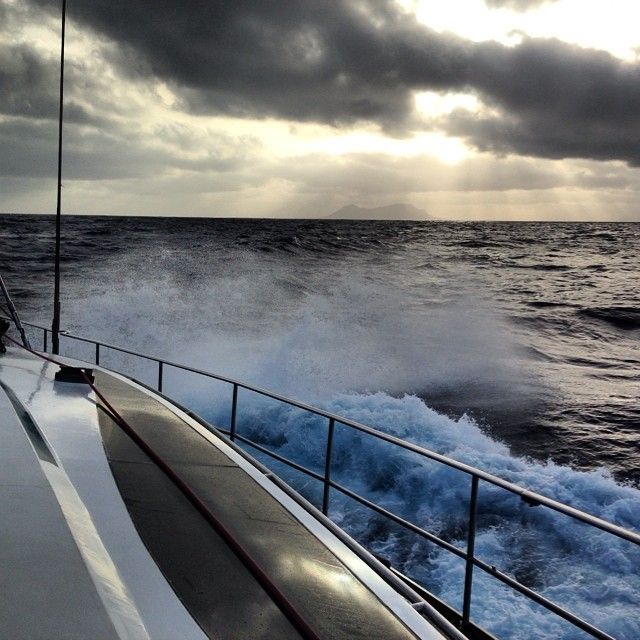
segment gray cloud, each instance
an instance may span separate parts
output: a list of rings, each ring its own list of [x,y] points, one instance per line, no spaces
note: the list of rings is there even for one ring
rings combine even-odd
[[[413,16],[402,12],[392,0],[367,0],[357,3],[344,0],[289,0],[285,2],[258,0],[169,0],[153,5],[133,0],[95,0],[74,5],[70,16],[119,44],[115,59],[126,73],[143,77],[153,76],[168,82],[196,113],[316,121],[338,125],[368,120],[396,133],[418,127],[413,106],[413,92],[423,90],[475,92],[498,115],[477,117],[458,113],[442,126],[450,133],[464,137],[480,149],[553,158],[574,157],[621,160],[640,165],[640,64],[622,61],[602,51],[587,49],[548,39],[525,39],[519,46],[509,47],[490,42],[474,43],[450,34],[438,33],[417,22]],[[58,7],[57,0],[31,0],[41,6]]]
[[[9,44],[0,42],[0,114],[40,119],[57,119],[59,104],[59,60],[44,56],[38,51],[25,43]],[[67,96],[65,103],[65,120],[72,123],[108,126],[120,109],[110,101],[107,112],[104,108],[105,104],[101,94],[103,88],[98,80],[94,79],[82,62],[70,62],[66,69],[67,88],[74,91],[76,96]],[[98,113],[92,105],[83,104],[79,101],[87,98],[103,107],[103,113]]]
[[[474,63],[477,72],[474,86],[487,104],[496,108],[498,112],[491,115],[478,115],[458,110],[441,125],[451,134],[461,136],[480,149],[500,153],[513,153],[550,158],[589,158],[599,160],[623,160],[634,166],[640,166],[640,64],[625,63],[604,52],[581,48],[554,40],[527,39],[519,46],[509,50],[494,44],[482,44],[477,47]],[[498,58],[502,59],[502,66],[495,65]]]
[[[250,141],[244,138],[237,139],[218,132],[216,150],[196,157],[184,156],[178,147],[170,145],[171,135],[166,128],[158,129],[157,134],[164,141],[162,145],[157,144],[155,135],[137,136],[131,133],[116,134],[91,127],[73,126],[65,130],[64,175],[66,180],[83,180],[148,179],[179,170],[184,175],[190,173],[233,173],[245,165],[251,152]],[[0,147],[4,151],[0,156],[0,175],[9,177],[38,178],[55,176],[57,155],[57,129],[45,121],[17,118],[0,122]]]
[[[78,3],[70,15],[120,44],[117,60],[129,74],[151,74],[184,88],[194,111],[222,113],[244,116],[275,116],[303,121],[310,120],[339,124],[367,120],[395,126],[410,117],[413,106],[411,90],[417,79],[431,86],[449,86],[452,67],[463,41],[449,43],[450,38],[431,34],[425,39],[424,29],[411,17],[399,12],[391,0],[372,0],[358,4],[341,0],[269,2],[262,0],[239,0],[233,3],[207,0],[170,1],[153,6],[152,17],[147,3],[124,0],[96,0],[90,3]],[[32,0],[40,5],[58,7],[54,0]]]
[[[57,105],[51,81],[58,75],[58,67],[52,60],[43,60],[36,52],[26,45],[7,45],[0,44],[0,113],[39,117],[47,117],[56,112]]]

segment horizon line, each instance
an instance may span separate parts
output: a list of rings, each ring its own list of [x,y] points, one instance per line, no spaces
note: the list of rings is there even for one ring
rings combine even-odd
[[[431,217],[422,219],[416,218],[402,220],[398,219],[332,218],[330,213],[324,216],[303,216],[299,217],[273,216],[227,216],[205,215],[162,214],[126,213],[63,213],[62,217],[129,218],[139,218],[158,219],[163,218],[193,220],[259,220],[292,221],[354,222],[398,223],[405,222],[430,223],[475,223],[494,222],[517,223],[542,223],[611,224],[635,224],[640,223],[640,219],[582,219],[560,218],[551,219],[535,218],[530,219],[494,218],[451,218]],[[2,212],[0,216],[23,216],[56,217],[56,213],[28,212]]]

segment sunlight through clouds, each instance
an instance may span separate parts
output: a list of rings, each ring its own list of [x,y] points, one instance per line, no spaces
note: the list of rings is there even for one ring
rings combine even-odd
[[[96,0],[96,5],[70,5],[67,46],[64,193],[67,208],[88,213],[175,213],[179,202],[187,202],[192,215],[275,215],[320,216],[344,204],[380,205],[405,201],[430,210],[435,217],[461,217],[504,216],[507,209],[516,217],[611,217],[633,218],[640,209],[640,186],[637,91],[640,63],[624,63],[604,51],[635,61],[640,4],[630,0],[548,0],[517,12],[509,0],[374,0],[318,2],[312,6],[293,0],[285,16],[279,6],[255,5],[249,23],[229,4],[226,44],[205,20],[201,31],[185,39],[170,0],[158,10],[155,23],[139,23],[142,7],[135,2]],[[54,0],[0,0],[0,79],[3,89],[0,99],[0,186],[6,207],[19,211],[50,211],[55,160],[60,9]],[[247,23],[255,37],[247,38]]]
[[[554,38],[582,46],[606,50],[619,57],[633,61],[637,56],[637,49],[640,45],[640,2],[633,0],[552,0],[524,12],[506,8],[491,8],[482,0],[448,0],[444,3],[431,0],[401,0],[400,4],[408,10],[413,10],[421,22],[439,31],[449,31],[478,42],[486,40],[495,40],[508,45],[517,43],[523,33],[531,37]]]

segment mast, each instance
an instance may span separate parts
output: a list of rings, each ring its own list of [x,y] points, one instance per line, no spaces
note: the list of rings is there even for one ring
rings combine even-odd
[[[55,251],[54,292],[54,303],[52,329],[52,350],[54,354],[59,354],[59,341],[61,306],[60,301],[60,275],[61,241],[61,201],[62,179],[62,157],[63,123],[64,78],[65,37],[66,15],[66,0],[62,0],[61,50],[60,75],[59,100],[58,156],[57,191],[56,226]]]

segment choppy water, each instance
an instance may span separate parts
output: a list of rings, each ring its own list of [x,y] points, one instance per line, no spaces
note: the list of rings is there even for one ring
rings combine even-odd
[[[316,403],[437,450],[631,528],[640,527],[640,451],[640,283],[637,260],[640,249],[640,224],[389,223],[301,221],[69,218],[64,222],[63,325],[79,332],[241,378]],[[604,534],[586,534],[580,526],[486,488],[481,491],[479,556],[621,638],[640,638],[640,555],[625,543],[610,543]],[[469,482],[442,468],[339,433],[335,477],[462,547]],[[45,217],[0,216],[0,268],[25,318],[50,322],[52,221]],[[463,564],[336,497],[333,517],[353,534],[458,607],[460,603]],[[473,612],[476,619],[504,638],[580,638],[585,636],[480,575]],[[240,425],[281,452],[316,467],[322,462],[322,434],[311,419],[272,405],[244,402]],[[228,418],[228,398],[215,389],[175,377],[168,390],[220,423]],[[318,488],[288,475],[311,499]],[[114,366],[137,367],[111,358]]]

